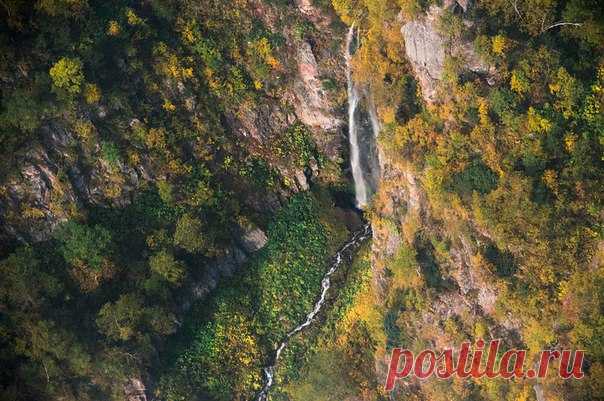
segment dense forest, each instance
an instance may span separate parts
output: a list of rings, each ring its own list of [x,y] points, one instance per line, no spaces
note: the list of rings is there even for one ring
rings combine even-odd
[[[542,391],[548,400],[604,400],[604,249],[602,241],[602,191],[604,171],[604,10],[597,0],[440,1],[432,0],[209,0],[196,1],[0,0],[0,310],[0,400],[252,400],[263,386],[263,372],[278,342],[311,311],[331,256],[367,218],[374,236],[334,277],[326,308],[311,327],[290,342],[281,360],[270,400],[537,400]],[[529,380],[467,379],[412,381],[387,394],[383,389],[388,357],[393,346],[416,350],[500,337],[508,348],[527,348],[532,356],[542,349],[585,349],[585,379],[565,381],[553,374],[537,384]],[[352,61],[354,80],[370,94],[382,127],[376,137],[382,171],[377,191],[365,211],[354,210],[346,128],[345,34],[350,25],[357,28],[358,46]],[[444,51],[440,75],[424,77],[407,49],[415,22],[431,28]]]
[[[373,290],[383,323],[373,338],[386,337],[376,359],[388,354],[389,347],[401,344],[416,351],[439,344],[436,348],[482,338],[503,338],[507,348],[527,348],[532,355],[543,349],[586,349],[588,377],[579,381],[564,381],[552,374],[533,392],[534,382],[524,380],[434,380],[398,387],[400,399],[455,400],[533,400],[543,390],[547,400],[604,400],[602,342],[604,338],[603,310],[602,217],[604,63],[604,13],[601,5],[587,1],[526,1],[519,2],[491,1],[440,3],[413,1],[388,2],[372,1],[358,2],[334,1],[334,6],[345,22],[359,21],[366,30],[356,62],[357,79],[369,82],[383,125],[379,140],[387,167],[371,209],[375,254],[374,271],[382,269],[389,282],[388,289]],[[433,26],[446,47],[454,49],[444,57],[442,77],[430,99],[419,70],[399,43],[410,38],[406,24],[401,31],[401,21],[426,21],[424,15],[435,16],[422,26]],[[404,182],[420,195],[398,200]],[[387,250],[393,238],[404,243],[395,250]]]
[[[0,264],[1,370],[2,399],[124,399],[124,385],[135,378],[158,390],[151,398],[189,399],[196,394],[214,399],[246,398],[258,387],[265,354],[289,322],[299,319],[308,308],[330,252],[348,236],[344,219],[333,206],[333,193],[348,191],[337,162],[322,156],[305,125],[296,120],[255,142],[236,135],[231,120],[280,96],[282,80],[288,80],[285,36],[269,30],[247,2],[98,2],[70,1],[2,2],[2,108],[1,112],[3,260]],[[24,160],[37,162],[40,152],[42,160],[52,159],[48,197],[41,200],[21,186]],[[289,198],[298,188],[288,172],[307,168],[311,162],[321,171],[315,193]],[[212,270],[231,269],[246,262],[245,274],[208,299],[195,294],[211,291]],[[257,232],[261,226],[270,237],[261,254],[249,259],[254,250],[240,245],[245,234]],[[277,21],[297,41],[309,27],[291,12],[282,12]],[[219,351],[232,348],[232,361],[225,361]]]

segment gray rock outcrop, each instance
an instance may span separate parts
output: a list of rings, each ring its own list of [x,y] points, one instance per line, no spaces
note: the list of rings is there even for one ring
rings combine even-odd
[[[141,380],[134,378],[130,378],[124,386],[125,400],[128,401],[148,401],[145,393],[146,389],[144,385]]]
[[[85,151],[70,130],[56,122],[50,122],[40,129],[39,141],[32,146],[30,150],[16,160],[17,166],[12,174],[4,178],[0,192],[0,238],[15,238],[25,242],[46,240],[54,228],[62,222],[76,215],[84,204],[108,205],[123,207],[130,203],[133,193],[143,181],[151,179],[154,175],[143,160],[135,169],[118,160],[111,165],[100,157],[101,147],[97,144],[92,150],[95,161],[91,164],[83,161]]]
[[[311,127],[315,127],[330,131],[337,129],[343,122],[330,111],[331,107],[330,103],[322,87],[321,81],[319,78],[319,70],[318,65],[310,44],[304,40],[297,49],[296,59],[298,64],[298,78],[294,84],[293,90],[295,95],[294,105],[297,117],[305,124]]]
[[[404,23],[401,29],[405,43],[405,53],[413,68],[415,75],[419,82],[424,99],[429,103],[435,103],[437,99],[437,92],[438,86],[443,77],[446,58],[450,56],[462,59],[463,69],[488,76],[492,71],[490,66],[478,57],[471,42],[459,39],[451,40],[444,35],[439,28],[439,20],[445,11],[451,11],[455,8],[461,12],[465,12],[469,6],[468,2],[456,2],[446,1],[443,7],[431,6],[426,14],[415,20]],[[472,26],[470,21],[464,20],[465,26]]]
[[[252,253],[258,251],[266,245],[268,238],[264,231],[256,227],[252,227],[244,230],[240,237],[241,244],[247,253]]]

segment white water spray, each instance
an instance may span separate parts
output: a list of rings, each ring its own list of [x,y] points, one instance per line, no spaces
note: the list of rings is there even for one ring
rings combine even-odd
[[[363,173],[360,158],[359,135],[359,129],[355,115],[360,99],[360,95],[358,90],[354,83],[352,76],[352,58],[353,52],[352,47],[354,39],[354,24],[352,24],[349,29],[346,40],[345,56],[346,62],[347,85],[348,99],[348,124],[350,148],[350,156],[352,172],[355,189],[357,207],[361,209],[365,207],[368,203],[369,189]]]

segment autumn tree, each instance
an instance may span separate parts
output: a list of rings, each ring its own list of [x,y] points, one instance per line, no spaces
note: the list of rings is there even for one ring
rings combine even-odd
[[[205,245],[204,236],[202,229],[202,224],[199,219],[188,213],[186,213],[180,217],[176,225],[174,236],[174,244],[192,253],[196,253],[203,249]]]
[[[79,59],[75,58],[61,57],[51,68],[49,72],[55,87],[65,91],[66,92],[71,95],[76,95],[81,91],[81,87],[84,81],[84,75],[82,69],[82,63]]]
[[[160,251],[151,256],[149,260],[149,265],[152,271],[156,273],[169,282],[176,285],[180,284],[184,276],[185,272],[183,264],[177,261],[171,253],[165,250],[160,250]]]

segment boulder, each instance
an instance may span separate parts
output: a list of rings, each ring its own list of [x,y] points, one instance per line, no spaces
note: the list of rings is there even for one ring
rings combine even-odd
[[[251,228],[244,230],[241,236],[241,244],[247,253],[252,253],[258,251],[266,245],[268,238],[265,233],[261,229],[257,228]]]
[[[128,401],[147,401],[147,398],[145,392],[146,389],[144,385],[141,380],[134,378],[130,378],[124,386],[125,400]]]

